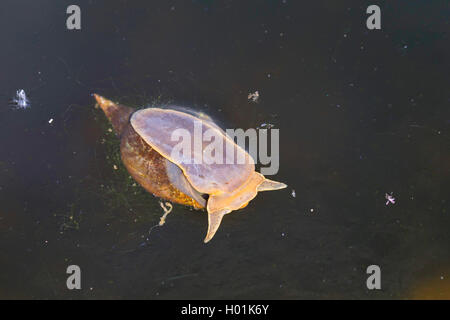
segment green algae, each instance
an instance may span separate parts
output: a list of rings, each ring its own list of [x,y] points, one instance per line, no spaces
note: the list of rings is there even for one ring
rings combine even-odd
[[[120,141],[108,120],[100,108],[93,108],[94,102],[85,114],[93,121],[92,125],[98,129],[96,139],[93,143],[93,149],[94,157],[89,175],[75,181],[73,200],[67,206],[66,211],[54,213],[59,222],[61,233],[69,231],[78,231],[86,227],[94,227],[99,225],[111,227],[116,231],[122,230],[131,230],[139,226],[150,227],[158,223],[163,212],[158,202],[163,201],[149,193],[138,184],[130,175],[122,162],[120,151]],[[151,103],[141,104],[138,98],[113,98],[112,100],[138,109],[169,104],[171,101],[158,96],[152,99]]]

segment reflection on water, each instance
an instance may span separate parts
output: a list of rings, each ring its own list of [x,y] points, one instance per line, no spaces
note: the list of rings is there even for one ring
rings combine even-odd
[[[449,275],[450,273],[448,268],[445,269],[441,267],[437,270],[441,271],[431,270],[426,270],[425,275],[423,275],[416,280],[412,288],[409,298],[413,299],[428,300],[450,300],[450,279]]]
[[[187,1],[139,3],[78,1],[83,13],[82,31],[68,32],[63,22],[68,1],[37,1],[23,5],[22,1],[3,1],[1,12],[21,11],[21,15],[2,15],[0,32],[4,45],[0,54],[0,98],[0,298],[146,298],[150,299],[215,298],[295,299],[304,298],[409,298],[448,297],[449,236],[450,144],[447,71],[449,45],[444,36],[446,16],[436,2],[411,3],[408,11],[398,4],[387,4],[383,16],[390,24],[377,33],[369,33],[362,22],[360,2],[305,3],[272,1],[263,3]],[[273,179],[287,182],[290,188],[258,197],[244,209],[226,216],[218,233],[207,246],[201,240],[208,224],[204,212],[176,205],[163,226],[148,233],[163,214],[158,199],[147,193],[131,179],[120,161],[117,141],[101,111],[94,108],[93,91],[130,106],[174,103],[209,115],[224,128],[256,128],[266,123],[280,129],[280,171]],[[375,263],[381,267],[383,289],[377,292],[366,290],[366,267]],[[82,271],[82,291],[67,291],[65,270],[69,264],[79,265]],[[7,103],[22,87],[33,104],[26,110],[14,110]],[[393,192],[396,202],[387,206],[384,194]],[[258,90],[258,102],[248,101],[248,94]]]

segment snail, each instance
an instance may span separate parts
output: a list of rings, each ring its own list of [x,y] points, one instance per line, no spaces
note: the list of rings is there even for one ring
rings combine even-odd
[[[203,114],[195,114],[182,111],[175,107],[161,108],[149,108],[137,110],[123,105],[117,104],[99,95],[94,94],[95,99],[111,123],[120,141],[120,149],[122,161],[130,174],[144,189],[158,197],[180,204],[191,206],[197,209],[205,209],[208,215],[208,228],[204,243],[211,240],[220,226],[223,216],[233,211],[244,208],[260,191],[276,190],[285,188],[286,184],[267,179],[261,174],[255,171],[255,165],[250,155],[225,134],[210,118]],[[209,131],[221,145],[221,150],[233,150],[231,159],[228,152],[211,154],[207,152],[208,146],[204,141],[195,142],[196,130]],[[194,136],[194,144],[181,156],[174,150],[180,147],[174,136],[175,132]],[[245,161],[235,161],[237,158]]]

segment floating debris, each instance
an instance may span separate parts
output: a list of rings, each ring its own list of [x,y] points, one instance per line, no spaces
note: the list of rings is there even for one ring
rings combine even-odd
[[[160,218],[160,222],[149,229],[146,241],[149,241],[149,237],[154,228],[163,226],[165,223],[166,218],[169,213],[171,213],[173,206],[170,202],[166,202],[164,203],[161,201],[159,202],[161,207],[164,211],[163,217],[162,215]]]
[[[259,127],[259,128],[264,129],[270,129],[274,127],[275,125],[268,123],[262,123]]]
[[[395,197],[394,199],[393,194],[391,191],[391,194],[386,193],[385,196],[386,201],[387,199],[386,204],[386,206],[390,204],[389,203],[395,204]]]
[[[30,102],[26,95],[25,91],[22,89],[16,91],[16,95],[15,98],[12,99],[13,104],[19,109],[26,109],[30,107]]]
[[[253,93],[249,93],[248,96],[248,100],[251,100],[253,102],[258,102],[259,97],[259,93],[260,92],[256,91]]]
[[[294,189],[293,188],[291,194],[294,199],[296,197],[296,193]]]
[[[118,167],[115,165],[113,165],[113,169],[116,170],[118,170]]]
[[[165,202],[165,206],[163,202],[160,202],[160,205],[162,209],[163,209],[165,213],[164,214],[160,219],[159,226],[161,226],[165,224],[165,220],[168,214],[172,211],[173,207],[171,203],[169,202]],[[168,208],[165,207],[167,206]]]
[[[53,118],[49,119],[48,123],[51,124],[53,122]]]

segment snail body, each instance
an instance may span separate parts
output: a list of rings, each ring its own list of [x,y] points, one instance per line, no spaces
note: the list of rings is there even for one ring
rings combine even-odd
[[[253,160],[246,151],[234,143],[210,118],[200,115],[195,115],[173,109],[151,108],[138,110],[118,104],[95,94],[95,98],[112,125],[121,142],[120,147],[122,161],[132,177],[145,189],[154,195],[173,202],[206,210],[208,214],[208,231],[204,243],[210,241],[220,226],[223,216],[231,212],[245,207],[260,191],[275,190],[285,188],[285,184],[267,179],[261,174],[256,172]],[[207,151],[209,147],[206,142],[194,143],[191,149],[185,154],[174,152],[179,145],[172,135],[178,130],[190,136],[195,136],[199,130],[210,132],[220,144],[223,153],[211,155]],[[226,154],[225,150],[233,150],[233,158]],[[235,159],[244,159],[236,163]]]

